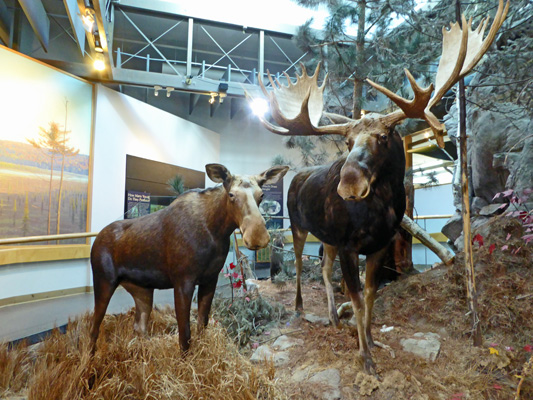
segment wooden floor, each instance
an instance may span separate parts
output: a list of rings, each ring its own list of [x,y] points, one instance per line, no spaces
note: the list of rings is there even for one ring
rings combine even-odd
[[[60,327],[68,323],[69,319],[74,319],[89,311],[93,312],[94,304],[93,292],[73,295],[0,307],[0,342],[12,342],[26,337],[31,341],[37,341],[39,335],[56,327]],[[125,312],[135,305],[132,298],[125,290],[118,288],[112,298],[106,313],[113,314]],[[168,304],[174,306],[173,290],[156,290],[154,294],[154,305],[164,306]]]

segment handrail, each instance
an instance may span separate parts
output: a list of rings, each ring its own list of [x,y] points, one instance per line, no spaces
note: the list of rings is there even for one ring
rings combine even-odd
[[[12,238],[4,239],[0,239],[0,245],[18,244],[45,241],[52,241],[85,238],[93,237],[97,236],[99,232],[88,232],[84,233],[73,233],[67,234],[47,235],[27,237]],[[435,219],[439,219],[450,218],[453,216],[451,215],[438,215],[416,216],[412,218],[416,220]],[[276,216],[271,217],[272,218],[284,219],[288,219],[288,217]],[[276,231],[290,231],[286,228],[284,229],[276,229]],[[240,232],[237,228],[237,233],[240,234]]]
[[[0,245],[16,244],[25,243],[45,241],[60,240],[65,240],[83,238],[94,237],[98,235],[98,232],[87,232],[85,233],[77,233],[65,234],[49,235],[35,236],[4,239],[0,239]]]

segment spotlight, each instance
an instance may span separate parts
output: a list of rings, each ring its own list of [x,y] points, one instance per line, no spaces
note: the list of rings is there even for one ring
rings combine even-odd
[[[95,25],[94,10],[88,7],[86,9],[85,7],[85,12],[81,17],[84,27],[88,32],[92,33]]]
[[[167,87],[166,89],[167,97],[170,97],[171,92],[175,90],[174,89],[173,87]]]
[[[263,117],[265,113],[269,110],[269,105],[267,101],[263,98],[254,98],[250,106],[254,114],[260,117]]]
[[[227,96],[227,94],[223,92],[222,92],[220,93],[219,94],[219,102],[222,103],[223,103],[224,100]]]
[[[210,97],[209,102],[210,104],[214,104],[216,96],[217,96],[217,93],[212,93],[210,94],[211,98]]]
[[[98,71],[101,71],[105,69],[106,68],[104,58],[102,53],[97,53],[95,56],[93,67]]]
[[[154,86],[154,96],[158,96],[158,91],[162,89],[162,86],[158,85]]]

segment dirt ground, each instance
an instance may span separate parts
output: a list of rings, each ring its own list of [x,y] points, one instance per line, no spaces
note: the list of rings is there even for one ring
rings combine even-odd
[[[459,258],[453,266],[439,266],[420,274],[407,276],[380,289],[376,300],[372,330],[373,339],[387,345],[391,349],[374,348],[371,353],[377,369],[377,376],[364,374],[360,360],[356,329],[348,323],[352,315],[343,316],[341,329],[304,319],[305,315],[294,312],[295,285],[293,279],[282,285],[258,280],[258,291],[216,305],[207,330],[201,336],[192,325],[192,345],[189,355],[180,356],[174,311],[170,308],[153,312],[148,337],[137,337],[133,331],[133,309],[126,314],[107,316],[104,320],[96,356],[89,355],[89,315],[70,323],[64,335],[57,331],[39,345],[28,347],[24,343],[12,348],[6,344],[0,345],[0,399],[52,400],[57,399],[274,399],[465,400],[529,400],[533,399],[533,373],[531,366],[533,343],[533,268],[530,249],[512,252],[478,248],[475,255],[480,321],[484,339],[482,347],[472,347],[471,319],[467,312],[463,261]],[[320,266],[314,265],[319,274],[308,274],[302,288],[305,313],[327,319],[327,302],[325,288],[320,278]],[[414,333],[439,334],[440,349],[435,360],[431,361],[404,350],[401,340],[412,338]],[[295,343],[285,350],[284,364],[273,359],[251,363],[250,358],[258,348],[272,346],[277,339],[284,335]],[[336,290],[336,305],[346,302],[346,296]]]
[[[522,258],[516,266],[509,264],[503,267],[497,263],[486,266],[477,279],[488,279],[487,273],[491,274],[491,280],[479,285],[480,313],[484,342],[481,347],[473,347],[470,332],[470,319],[467,314],[461,260],[453,267],[440,266],[424,273],[408,277],[381,289],[375,304],[372,334],[374,339],[391,347],[392,351],[376,347],[371,352],[379,374],[377,379],[363,374],[358,355],[357,330],[348,323],[352,315],[343,318],[341,329],[311,323],[293,313],[279,324],[280,330],[276,335],[285,334],[293,338],[303,339],[303,343],[290,349],[290,362],[276,367],[276,374],[293,398],[319,399],[324,398],[324,392],[306,383],[295,383],[291,377],[306,367],[316,371],[334,368],[339,371],[341,379],[339,387],[342,399],[438,399],[451,400],[474,399],[514,399],[533,343],[533,320],[531,316],[533,286],[531,264]],[[441,349],[434,363],[402,349],[401,340],[410,338],[417,332],[433,332],[440,336]],[[319,281],[303,283],[304,311],[328,319],[325,286]],[[289,282],[281,288],[269,281],[258,281],[260,294],[272,301],[279,301],[289,310],[294,309],[295,283]],[[521,386],[521,399],[533,399],[533,379],[530,371]],[[335,295],[337,305],[349,300],[338,290]],[[276,339],[264,335],[254,340],[261,344]],[[383,326],[394,328],[386,332],[380,332]]]

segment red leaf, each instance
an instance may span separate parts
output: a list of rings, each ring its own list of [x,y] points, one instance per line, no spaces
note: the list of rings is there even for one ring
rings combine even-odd
[[[494,389],[499,390],[503,389],[501,388],[503,387],[497,384],[495,384],[493,385]]]
[[[236,268],[236,266],[233,262],[229,264],[231,265],[229,266],[231,270],[232,269]]]
[[[231,276],[235,279],[237,279],[239,276],[240,275],[236,272],[233,272]]]
[[[524,346],[524,351],[528,352],[532,352],[533,350],[533,346],[528,344],[529,345]]]
[[[501,247],[501,250],[504,251],[509,249],[509,246],[507,245],[505,245]]]
[[[492,200],[496,200],[494,199],[499,198],[502,193],[500,192],[499,192],[495,194]]]
[[[510,239],[511,235],[512,234],[508,233],[505,240],[508,241]]]
[[[513,189],[508,189],[510,190],[507,190],[503,192],[502,191],[502,196],[504,197],[508,197],[512,195],[514,193]]]
[[[234,282],[233,285],[234,288],[240,288],[242,285],[242,281],[239,280],[239,281]]]
[[[496,247],[496,245],[495,244],[491,244],[489,247],[489,252],[490,256],[492,254]]]
[[[522,236],[522,239],[527,243],[528,243],[533,240],[533,234],[530,234]]]
[[[472,243],[478,242],[479,246],[483,246],[484,242],[483,241],[483,236],[479,235],[481,234],[476,234],[472,240]]]

